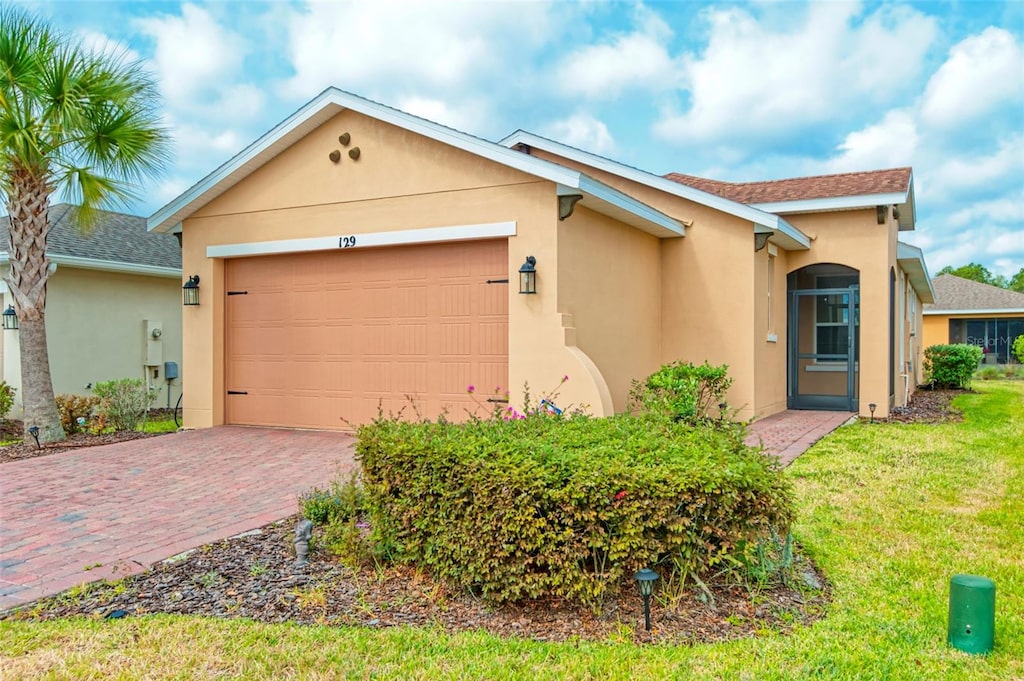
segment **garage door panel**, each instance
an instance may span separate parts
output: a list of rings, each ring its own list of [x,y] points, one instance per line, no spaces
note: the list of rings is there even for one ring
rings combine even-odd
[[[229,390],[248,390],[249,395],[227,397],[226,414],[228,423],[317,428],[348,428],[375,418],[381,405],[385,411],[434,417],[445,411],[449,418],[462,419],[479,408],[465,390],[468,385],[498,387],[507,382],[507,325],[508,285],[487,285],[485,280],[508,278],[507,241],[439,244],[230,260],[226,268],[228,290],[248,290],[247,295],[227,298],[225,379]]]

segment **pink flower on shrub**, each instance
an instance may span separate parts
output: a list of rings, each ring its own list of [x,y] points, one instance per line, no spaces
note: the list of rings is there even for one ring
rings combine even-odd
[[[467,386],[467,393],[471,394],[475,392],[475,386],[471,384]]]
[[[628,496],[628,492],[626,490],[622,490],[617,493],[614,498],[617,502],[618,501]]]
[[[564,375],[562,379],[562,382],[566,382],[569,380],[569,376],[568,375]]]

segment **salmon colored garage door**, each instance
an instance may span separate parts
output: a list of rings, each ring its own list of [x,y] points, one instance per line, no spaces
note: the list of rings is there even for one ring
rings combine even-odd
[[[486,282],[508,278],[507,239],[232,259],[226,261],[225,364],[225,414],[227,423],[321,429],[347,429],[376,417],[379,408],[414,415],[414,406],[423,416],[436,417],[446,408],[451,419],[464,419],[476,406],[467,393],[467,385],[479,386],[483,401],[498,386],[507,387],[507,324],[508,284]]]

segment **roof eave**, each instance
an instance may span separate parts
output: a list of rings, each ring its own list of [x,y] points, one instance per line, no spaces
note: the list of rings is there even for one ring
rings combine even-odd
[[[940,309],[932,307],[922,311],[923,315],[985,315],[1014,314],[1024,314],[1024,308],[996,308],[962,309]]]
[[[897,261],[901,267],[907,274],[909,281],[923,303],[934,303],[936,294],[931,278],[928,273],[923,251],[919,248],[903,242],[897,242]]]
[[[289,147],[297,140],[346,108],[552,182],[580,189],[586,185],[595,205],[609,205],[617,212],[625,211],[629,216],[628,222],[643,229],[667,230],[673,236],[680,236],[683,228],[678,221],[607,186],[568,168],[517,152],[508,148],[333,88],[329,88],[151,216],[147,224],[150,231],[165,232],[179,230],[182,221],[197,210],[236,184]]]
[[[182,268],[177,268],[106,260],[48,253],[46,259],[59,266],[64,266],[79,269],[83,269],[166,278],[180,279],[182,275]],[[0,252],[0,265],[7,265],[10,261],[9,252]]]
[[[498,142],[510,149],[520,144],[540,148],[609,173],[665,192],[749,221],[773,231],[773,240],[786,250],[808,250],[812,242],[808,236],[779,216],[672,181],[660,176],[595,155],[519,129]]]

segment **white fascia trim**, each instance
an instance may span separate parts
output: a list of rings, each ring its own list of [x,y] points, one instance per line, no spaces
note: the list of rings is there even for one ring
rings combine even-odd
[[[1002,308],[1000,309],[958,309],[960,310],[929,309],[925,310],[921,313],[926,316],[933,315],[990,315],[1013,314],[1020,314],[1024,313],[1024,308]]]
[[[809,237],[777,215],[714,195],[639,169],[616,162],[567,145],[520,130],[503,139],[498,143],[510,148],[522,144],[547,150],[575,161],[589,165],[614,175],[625,178],[752,222],[783,233],[798,243],[805,249],[809,249],[811,242]]]
[[[796,200],[792,201],[759,203],[750,205],[761,210],[774,213],[795,213],[843,210],[874,207],[878,205],[898,205],[907,201],[907,192],[882,194]]]
[[[120,273],[181,279],[182,269],[103,260],[56,254],[48,254],[47,259],[52,263],[68,267]],[[0,265],[8,264],[10,260],[9,254],[3,251],[0,255]]]
[[[348,250],[359,248],[445,242],[516,236],[516,221],[507,222],[363,233],[346,233],[333,236],[207,246],[207,258],[230,258],[319,251]]]
[[[922,249],[907,243],[897,241],[897,261],[907,274],[913,287],[923,302],[934,304],[936,293],[929,274]]]
[[[152,215],[147,222],[149,231],[163,232],[179,224],[186,217],[206,203],[203,197],[219,184],[268,151],[283,138],[301,129],[312,120],[318,125],[322,124],[317,115],[329,107],[339,111],[349,109],[376,119],[546,180],[575,187],[579,187],[581,173],[438,124],[334,88],[328,88],[281,123]]]
[[[685,227],[678,221],[622,192],[589,177],[581,174],[578,185],[580,190],[642,219],[655,224],[679,236],[685,236]]]

